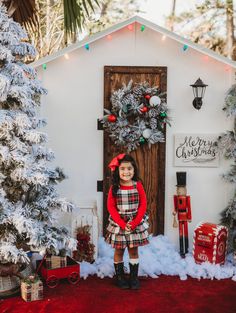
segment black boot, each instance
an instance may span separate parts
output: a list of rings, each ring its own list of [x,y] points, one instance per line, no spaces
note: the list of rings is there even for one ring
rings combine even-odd
[[[130,287],[131,289],[136,290],[140,288],[140,284],[138,278],[138,270],[139,264],[133,264],[129,263],[130,269]]]
[[[115,270],[116,274],[116,284],[119,288],[123,289],[127,289],[129,288],[129,284],[128,283],[125,279],[124,268],[124,264],[123,262],[121,263],[114,263]]]

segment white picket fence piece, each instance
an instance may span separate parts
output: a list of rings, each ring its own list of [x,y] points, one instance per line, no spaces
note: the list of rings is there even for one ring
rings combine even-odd
[[[91,241],[94,245],[95,246],[94,251],[94,258],[96,259],[98,255],[98,246],[99,226],[99,222],[97,212],[97,207],[95,204],[94,206],[90,205],[82,205],[80,206],[79,207],[79,211],[75,212],[72,213],[72,219],[71,226],[72,236],[76,238],[76,229],[83,226],[87,225],[91,226],[90,231]]]

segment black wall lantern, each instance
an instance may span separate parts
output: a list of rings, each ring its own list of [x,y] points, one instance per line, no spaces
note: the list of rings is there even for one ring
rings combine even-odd
[[[201,108],[202,104],[202,99],[204,96],[204,95],[206,88],[209,85],[204,84],[202,80],[199,78],[194,84],[190,85],[192,87],[194,96],[195,97],[193,101],[193,105],[195,109],[199,110]]]

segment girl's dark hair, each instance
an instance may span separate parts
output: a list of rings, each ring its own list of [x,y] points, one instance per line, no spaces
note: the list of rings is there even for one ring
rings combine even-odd
[[[114,197],[116,197],[118,189],[119,189],[120,183],[119,171],[119,167],[116,167],[114,172],[112,174],[112,193]],[[135,160],[129,155],[125,154],[125,155],[122,160],[119,160],[119,165],[124,162],[130,162],[134,168],[134,175],[132,179],[132,180],[137,181],[139,181],[140,180],[137,166]]]

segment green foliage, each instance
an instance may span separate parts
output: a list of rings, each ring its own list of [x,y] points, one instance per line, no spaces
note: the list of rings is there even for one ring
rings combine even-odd
[[[99,9],[99,0],[49,0],[26,0],[22,1],[16,0],[10,0],[5,3],[9,9],[8,13],[12,16],[14,20],[24,25],[29,37],[30,41],[36,48],[38,52],[36,59],[54,53],[77,40],[78,31],[84,30],[87,22],[96,9]],[[11,8],[16,8],[16,10],[11,10]]]
[[[77,29],[82,32],[86,19],[86,17],[89,17],[91,13],[95,12],[95,5],[99,6],[99,4],[97,0],[63,0],[64,14],[64,24],[66,35],[72,35],[77,32]]]
[[[34,5],[31,17],[33,13],[33,18],[29,17],[31,23],[23,23],[26,29],[31,43],[35,46],[38,52],[36,59],[52,54],[70,44],[75,42],[78,38],[78,34],[82,32],[84,35],[98,32],[111,25],[132,16],[136,13],[140,12],[139,8],[141,4],[141,0],[84,0],[32,0],[24,1],[25,5],[29,2]],[[16,19],[16,21],[21,22],[21,12],[25,17],[26,11],[18,11],[17,16],[13,15]],[[12,4],[18,0],[11,0]]]
[[[236,85],[233,85],[228,91],[225,98],[225,104],[223,109],[227,114],[228,116],[232,116],[234,119],[234,130],[228,131],[221,135],[218,139],[218,147],[223,153],[226,159],[231,159],[233,162],[228,173],[224,174],[223,177],[225,179],[229,182],[235,185],[236,181]],[[229,241],[228,250],[231,251],[236,248],[233,243],[236,237],[236,190],[233,197],[229,202],[227,207],[222,211],[221,216],[221,223],[227,226],[229,230]]]
[[[100,5],[99,10],[96,10],[95,15],[91,16],[86,25],[86,28],[89,34],[91,34],[102,31],[104,29],[116,23],[131,17],[143,11],[140,10],[141,4],[141,0],[122,0],[124,1],[116,0],[103,0]]]
[[[168,23],[172,25],[172,29],[179,34],[186,37],[194,42],[199,44],[223,55],[228,56],[234,59],[234,51],[235,41],[233,31],[233,18],[232,20],[232,24],[229,23],[229,18],[234,17],[233,2],[231,1],[225,1],[205,0],[195,6],[195,10],[184,12],[177,16],[170,15],[167,20],[167,26],[168,28]],[[229,39],[231,35],[231,43],[227,42]]]
[[[225,104],[223,108],[223,109],[227,114],[228,116],[235,115],[236,115],[236,85],[234,84],[229,90],[225,98]]]

